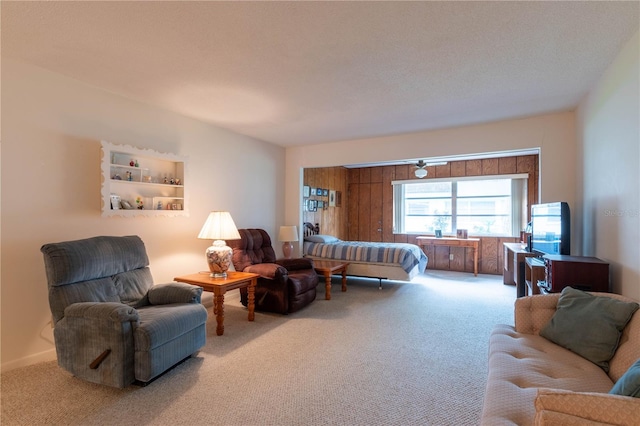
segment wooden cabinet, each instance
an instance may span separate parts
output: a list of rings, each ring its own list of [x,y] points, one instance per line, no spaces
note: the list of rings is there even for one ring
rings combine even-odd
[[[535,256],[534,253],[524,250],[521,243],[504,243],[504,256],[503,279],[503,283],[506,285],[515,285],[517,290],[517,296],[521,297],[526,295],[527,291],[525,280],[525,258]]]
[[[542,258],[545,271],[546,279],[540,292],[561,292],[564,287],[570,286],[584,291],[601,292],[610,292],[609,263],[595,257],[581,256],[557,255],[546,255]]]
[[[539,282],[545,282],[545,267],[544,263],[540,258],[534,257],[527,257],[525,260],[525,282],[526,286],[524,295],[532,295],[541,293]]]
[[[102,216],[143,216],[164,215],[181,216],[188,215],[188,200],[186,196],[186,184],[185,180],[186,162],[184,158],[171,154],[155,152],[151,150],[141,149],[126,145],[117,145],[102,140],[102,157],[101,161],[102,181],[101,195],[102,201]]]

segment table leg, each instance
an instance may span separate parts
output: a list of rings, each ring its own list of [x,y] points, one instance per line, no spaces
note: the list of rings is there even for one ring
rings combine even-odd
[[[248,287],[248,305],[247,303],[248,311],[248,321],[254,321],[255,315],[255,288],[257,283],[257,279],[252,279]]]
[[[478,272],[478,249],[476,248],[474,248],[474,276],[477,276]]]
[[[347,271],[345,266],[342,271],[342,291],[345,292],[347,291]]]
[[[327,300],[331,300],[331,273],[332,272],[328,271],[324,272],[325,280],[325,299]]]
[[[216,316],[216,320],[217,324],[216,333],[218,336],[223,335],[224,331],[224,307],[223,309],[224,301],[224,292],[220,292],[219,294],[215,295],[214,299],[214,311]]]

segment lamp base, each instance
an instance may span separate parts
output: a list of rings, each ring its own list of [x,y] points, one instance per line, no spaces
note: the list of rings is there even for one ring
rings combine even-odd
[[[292,255],[293,245],[291,242],[284,242],[282,247],[284,258],[289,259],[291,259]]]
[[[226,272],[222,273],[214,273],[212,272],[209,276],[212,278],[222,279],[226,279],[227,278],[227,274]]]
[[[227,278],[227,271],[230,267],[232,255],[232,249],[226,245],[226,243],[222,240],[216,240],[213,245],[206,249],[205,255],[206,257],[210,272],[211,272],[210,277],[215,278]]]

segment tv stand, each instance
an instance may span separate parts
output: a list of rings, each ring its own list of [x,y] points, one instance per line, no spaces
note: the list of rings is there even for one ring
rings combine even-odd
[[[545,264],[542,258],[536,257],[527,257],[525,260],[525,271],[526,295],[540,294],[540,290],[538,284],[539,281],[545,281]]]
[[[535,256],[535,254],[524,249],[522,243],[503,243],[504,249],[504,258],[503,283],[506,285],[516,285],[517,297],[521,297],[526,295],[525,270],[525,258]]]

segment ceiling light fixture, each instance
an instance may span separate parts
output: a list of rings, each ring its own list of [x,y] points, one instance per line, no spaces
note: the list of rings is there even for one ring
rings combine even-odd
[[[415,164],[416,169],[414,173],[416,177],[421,179],[427,176],[427,170],[424,168],[428,165],[422,160],[420,160]]]

